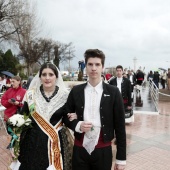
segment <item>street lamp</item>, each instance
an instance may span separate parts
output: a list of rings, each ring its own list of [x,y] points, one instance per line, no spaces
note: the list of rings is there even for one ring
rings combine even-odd
[[[134,72],[136,72],[136,68],[137,58],[135,57],[133,58],[134,66]]]

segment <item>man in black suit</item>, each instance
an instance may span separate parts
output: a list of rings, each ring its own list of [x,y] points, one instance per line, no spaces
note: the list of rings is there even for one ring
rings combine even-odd
[[[138,70],[136,76],[137,81],[137,85],[141,86],[144,80],[144,73],[140,70]]]
[[[131,92],[133,92],[134,87],[136,83],[136,79],[135,75],[133,75],[131,70],[128,70],[127,78],[130,80],[131,84]]]
[[[114,168],[116,170],[124,170],[126,162],[126,140],[125,125],[124,108],[122,98],[119,91],[117,87],[112,86],[103,82],[101,76],[104,66],[105,56],[103,52],[97,49],[88,49],[84,54],[86,66],[86,71],[89,77],[88,82],[80,85],[74,86],[69,95],[66,106],[67,113],[71,113],[76,112],[77,118],[67,124],[67,126],[73,130],[75,137],[75,141],[73,151],[73,155],[72,170],[111,170],[112,164],[112,152],[111,143],[116,133],[117,141],[117,147],[116,162]]]
[[[125,108],[126,110],[126,107],[129,111],[132,107],[131,94],[131,84],[130,80],[126,79],[128,78],[123,77],[123,67],[120,65],[119,64],[116,68],[116,73],[117,77],[113,79],[108,83],[112,85],[113,85],[119,88],[120,93],[121,92]]]

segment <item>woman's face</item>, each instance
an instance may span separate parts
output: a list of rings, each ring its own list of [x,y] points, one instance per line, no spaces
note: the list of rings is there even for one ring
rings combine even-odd
[[[54,87],[57,79],[55,74],[52,69],[48,68],[46,68],[42,70],[42,73],[40,78],[43,86],[44,88],[49,89]]]
[[[11,79],[11,84],[13,88],[18,88],[20,84],[20,81],[14,80],[16,79]]]

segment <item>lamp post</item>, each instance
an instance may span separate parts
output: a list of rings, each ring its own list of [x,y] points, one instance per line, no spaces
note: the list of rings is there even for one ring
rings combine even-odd
[[[136,68],[137,58],[135,57],[133,58],[134,66],[134,72],[136,72]]]

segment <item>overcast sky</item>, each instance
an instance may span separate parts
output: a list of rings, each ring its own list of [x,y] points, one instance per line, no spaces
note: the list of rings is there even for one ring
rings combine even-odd
[[[39,18],[43,21],[43,35],[58,41],[65,43],[73,42],[75,47],[76,53],[75,51],[76,58],[71,62],[74,67],[78,67],[78,61],[83,59],[83,55],[86,49],[93,48],[97,48],[101,50],[105,53],[106,57],[105,67],[114,66],[121,64],[123,67],[134,68],[133,63],[133,58],[137,57],[137,67],[146,67],[146,71],[160,67],[167,68],[170,64],[170,0],[35,0],[37,3],[37,10]]]

